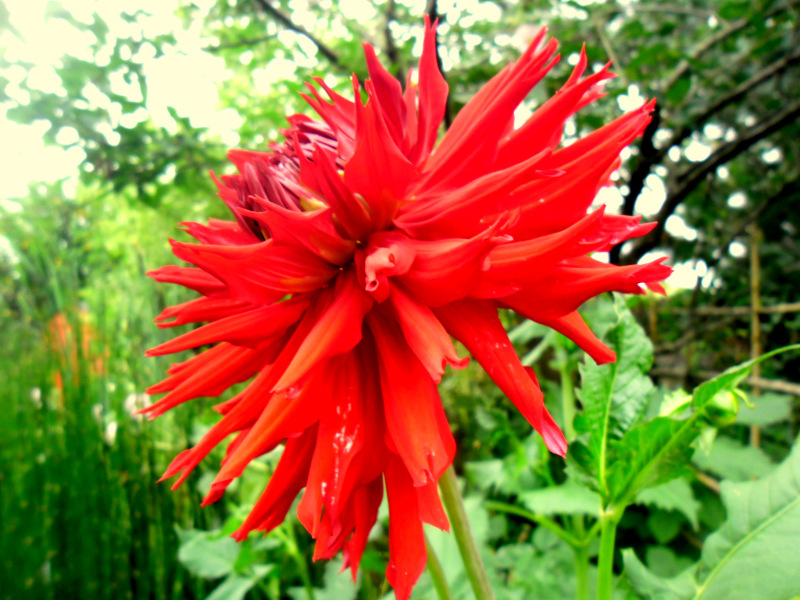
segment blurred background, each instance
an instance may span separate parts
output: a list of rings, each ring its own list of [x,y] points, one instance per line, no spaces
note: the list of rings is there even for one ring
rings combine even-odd
[[[608,95],[566,123],[565,144],[651,98],[658,99],[654,119],[642,137],[626,150],[614,181],[596,200],[619,212],[659,223],[651,234],[614,249],[606,259],[623,265],[666,255],[675,269],[666,298],[639,297],[631,305],[656,348],[652,376],[662,390],[687,389],[731,365],[800,339],[800,93],[800,3],[796,0],[419,0],[141,0],[1,0],[0,5],[0,242],[0,599],[24,599],[379,598],[385,594],[386,537],[378,527],[357,584],[335,574],[341,563],[311,564],[308,535],[291,519],[272,536],[238,545],[227,537],[263,487],[275,457],[265,456],[219,503],[201,510],[199,504],[222,455],[216,452],[178,492],[156,481],[172,458],[200,436],[214,420],[209,403],[194,402],[150,423],[133,414],[151,401],[145,389],[162,378],[168,359],[144,359],[143,352],[175,333],[160,331],[151,321],[166,306],[191,299],[188,293],[149,281],[144,272],[171,262],[167,237],[181,237],[178,222],[227,216],[207,172],[228,173],[227,148],[267,149],[292,112],[310,112],[298,94],[314,74],[347,95],[349,74],[367,75],[361,44],[368,41],[402,80],[421,52],[422,15],[439,17],[439,55],[450,89],[449,120],[483,83],[516,57],[542,25],[560,41],[561,62],[517,111],[520,122],[562,85],[585,42],[591,69],[611,60],[618,77],[607,85]],[[550,460],[521,418],[477,370],[449,378],[442,391],[461,446],[459,469],[466,474],[474,526],[513,598],[571,596],[570,559],[539,529],[485,508],[484,499],[508,500],[537,485],[542,463]],[[622,524],[621,538],[667,576],[695,557],[703,536],[725,519],[715,480],[763,476],[785,455],[798,430],[798,359],[789,357],[755,370],[748,383],[759,408],[740,413],[710,454],[696,459],[679,503],[643,506]],[[551,398],[575,384],[582,354],[562,338],[507,319],[520,353],[535,366]],[[589,306],[590,323],[601,328],[610,300]],[[414,597],[432,597],[430,585],[422,581]]]

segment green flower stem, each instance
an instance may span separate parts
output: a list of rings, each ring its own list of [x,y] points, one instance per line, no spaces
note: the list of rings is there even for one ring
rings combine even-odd
[[[588,577],[589,569],[589,563],[588,544],[584,544],[579,546],[573,546],[576,578],[576,600],[589,600],[589,581]],[[585,528],[584,517],[581,515],[574,515],[572,518],[573,530],[576,536],[582,540],[587,540]]]
[[[426,535],[425,542],[427,553],[427,568],[430,575],[439,600],[452,600],[452,598],[443,569]]]
[[[576,581],[576,600],[589,600],[589,559],[588,548],[584,546],[573,548],[574,554]]]
[[[601,518],[601,528],[600,547],[598,565],[597,600],[611,600],[613,588],[613,565],[615,546],[616,531],[622,512],[611,507],[605,510]]]
[[[476,543],[472,535],[462,498],[459,490],[456,475],[452,465],[440,477],[439,483],[442,499],[447,511],[452,529],[476,600],[494,600],[495,596],[492,590]]]
[[[289,555],[294,561],[298,568],[308,600],[315,600],[314,590],[306,561],[300,552],[296,536],[294,530],[294,522],[290,520],[286,520],[285,526],[276,530],[279,534],[286,546],[286,550]]]

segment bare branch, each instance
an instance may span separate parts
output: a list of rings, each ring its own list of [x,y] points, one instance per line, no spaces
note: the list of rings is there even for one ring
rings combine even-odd
[[[258,5],[269,15],[288,29],[303,35],[313,42],[317,47],[320,52],[331,64],[340,69],[349,73],[350,69],[342,63],[338,55],[329,47],[309,32],[302,26],[293,22],[289,17],[273,6],[266,0],[255,0]]]
[[[644,254],[657,246],[664,231],[666,219],[673,213],[675,209],[708,174],[745,151],[758,141],[765,138],[800,117],[800,100],[790,105],[759,123],[743,131],[737,140],[723,144],[704,161],[684,171],[677,176],[667,190],[667,199],[656,217],[658,223],[651,233],[638,241],[630,252],[623,257],[623,262],[630,264],[637,262]]]

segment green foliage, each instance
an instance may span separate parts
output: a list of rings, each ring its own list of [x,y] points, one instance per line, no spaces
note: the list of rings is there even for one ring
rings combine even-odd
[[[742,307],[749,302],[749,263],[730,243],[755,244],[746,227],[753,222],[761,227],[761,304],[795,302],[798,227],[797,13],[789,2],[730,0],[679,5],[647,0],[632,4],[609,0],[584,7],[585,2],[441,3],[440,49],[451,91],[452,115],[517,52],[531,25],[546,22],[561,43],[562,63],[524,102],[527,109],[539,105],[563,83],[585,39],[591,66],[611,56],[620,79],[607,85],[608,98],[578,113],[569,138],[586,134],[617,116],[632,83],[643,96],[658,98],[657,122],[619,168],[625,212],[649,213],[638,179],[665,189],[668,201],[656,216],[662,225],[673,213],[697,233],[670,227],[652,237],[676,261],[702,261],[711,271],[695,292],[673,294],[660,304],[631,302],[641,321],[650,321],[658,369],[674,348],[688,376],[670,383],[696,391],[669,396],[650,380],[654,346],[622,302],[603,299],[581,308],[593,328],[619,354],[617,364],[597,366],[568,340],[531,322],[507,323],[523,362],[536,368],[550,408],[569,434],[573,409],[575,439],[566,470],[476,365],[448,376],[441,387],[466,477],[467,508],[499,599],[590,597],[594,594],[601,528],[618,520],[617,547],[634,546],[610,558],[612,572],[624,570],[636,594],[644,598],[737,597],[724,585],[735,585],[748,597],[790,597],[797,507],[779,501],[797,492],[785,465],[797,463],[797,450],[780,466],[797,434],[796,400],[789,395],[750,394],[753,409],[731,396],[754,365],[749,362],[718,377],[706,374],[749,357],[747,315],[697,316],[694,307]],[[163,372],[166,361],[142,361],[142,351],[167,337],[149,322],[164,306],[188,298],[145,279],[142,272],[170,261],[164,234],[178,222],[225,215],[206,172],[225,169],[225,143],[178,106],[167,106],[165,122],[156,118],[147,99],[156,87],[143,58],[152,50],[156,60],[183,52],[179,39],[194,36],[201,55],[223,62],[228,79],[218,85],[218,110],[237,115],[240,146],[257,150],[278,139],[287,114],[307,110],[298,93],[309,76],[320,74],[337,90],[349,94],[349,73],[366,74],[359,42],[367,38],[403,77],[416,60],[420,14],[402,2],[377,2],[353,19],[332,2],[310,2],[300,21],[296,2],[273,0],[269,4],[308,31],[300,35],[250,1],[181,4],[182,27],[144,36],[151,15],[144,8],[119,14],[123,31],[105,14],[74,15],[50,1],[47,17],[87,34],[87,56],[62,55],[54,65],[58,89],[43,89],[31,74],[34,64],[15,61],[13,51],[0,44],[0,110],[13,121],[43,123],[46,143],[84,151],[79,185],[36,186],[17,213],[0,213],[0,371],[7,411],[0,421],[0,528],[0,598],[21,598],[318,598],[385,598],[386,529],[377,528],[363,561],[358,583],[338,573],[340,562],[310,565],[310,542],[293,521],[264,539],[232,544],[229,529],[262,489],[274,456],[253,467],[217,506],[199,510],[200,491],[222,455],[215,452],[177,493],[153,483],[172,458],[208,426],[210,415],[195,402],[144,427],[126,406]],[[452,537],[433,530],[429,534],[455,598],[472,597]],[[800,317],[794,313],[760,315],[764,347],[773,348],[800,341]],[[761,376],[794,379],[799,359],[771,354]],[[51,322],[60,315],[71,331],[68,343],[54,348]],[[748,145],[735,144],[779,114],[786,118]],[[0,2],[0,31],[21,38],[8,8]],[[434,597],[426,574],[414,598]],[[633,261],[644,249],[632,243],[621,258]],[[709,150],[708,159],[687,151],[698,142]],[[760,427],[761,445],[751,442],[749,425]],[[289,63],[288,81],[272,75]],[[746,195],[743,204],[729,201],[735,192]]]
[[[585,434],[585,440],[581,439],[571,446],[570,454],[578,468],[591,477],[591,484],[604,498],[608,498],[609,490],[607,471],[612,460],[608,453],[611,443],[620,439],[636,420],[640,417],[653,390],[652,382],[646,375],[652,362],[652,345],[641,327],[636,322],[621,300],[616,299],[619,321],[607,334],[608,345],[617,355],[616,362],[605,365],[597,365],[587,358],[581,369],[582,386],[578,395],[583,407],[583,413],[576,421],[576,432]]]
[[[800,534],[800,445],[796,445],[789,457],[771,474],[757,481],[740,483],[724,482],[722,486],[722,497],[728,516],[720,530],[709,536],[704,545],[701,562],[672,580],[659,577],[648,571],[631,550],[625,553],[625,566],[627,575],[637,593],[648,599],[669,600],[696,600],[757,598],[767,600],[792,598],[800,594],[800,588],[796,576],[796,566],[800,560],[796,539]]]
[[[689,482],[683,478],[678,478],[657,486],[648,488],[639,493],[636,498],[636,503],[659,508],[668,511],[677,511],[686,517],[694,530],[699,529],[698,514],[700,504],[695,498]]]

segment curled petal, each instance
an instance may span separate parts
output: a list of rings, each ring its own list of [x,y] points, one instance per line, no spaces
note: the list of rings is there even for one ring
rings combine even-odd
[[[391,289],[390,299],[406,341],[433,380],[438,383],[441,379],[446,362],[458,369],[466,367],[469,362],[469,357],[461,359],[457,355],[450,336],[430,308],[418,303],[398,288],[398,286]]]
[[[494,236],[499,224],[470,239],[452,239],[437,241],[415,241],[416,256],[413,265],[406,274],[398,277],[399,281],[417,301],[430,306],[439,306],[468,296],[474,286],[479,275],[489,267],[487,256],[496,245],[507,240]]]

